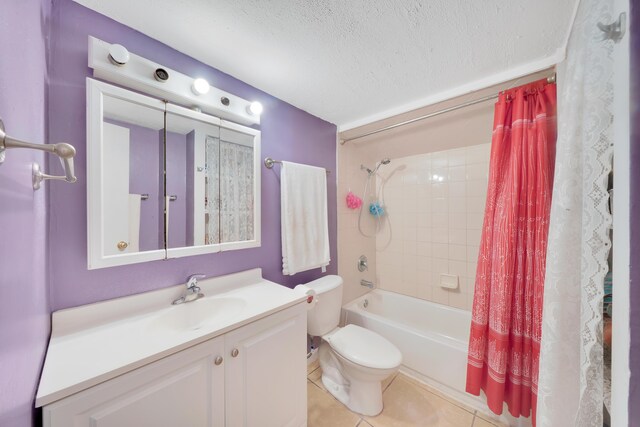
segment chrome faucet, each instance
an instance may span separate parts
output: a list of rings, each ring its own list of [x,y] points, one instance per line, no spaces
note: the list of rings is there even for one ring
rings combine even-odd
[[[360,282],[360,285],[363,286],[367,287],[371,289],[373,289],[375,288],[375,284],[373,282],[366,280],[362,279]]]
[[[186,286],[187,288],[184,294],[179,298],[173,301],[172,304],[174,305],[191,302],[204,297],[204,293],[201,293],[201,288],[197,284],[198,279],[204,279],[206,276],[202,274],[194,274],[189,277]]]

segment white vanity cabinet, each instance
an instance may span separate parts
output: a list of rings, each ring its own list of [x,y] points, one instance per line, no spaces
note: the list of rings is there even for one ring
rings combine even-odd
[[[306,425],[307,410],[306,383],[306,336],[307,328],[306,303],[298,304],[303,310],[291,315],[275,315],[225,334],[226,366],[225,372],[226,422],[227,427],[243,426],[254,427],[297,427]]]
[[[306,303],[300,303],[181,351],[45,406],[43,412],[44,427],[209,427],[254,427],[298,427],[306,425]]]

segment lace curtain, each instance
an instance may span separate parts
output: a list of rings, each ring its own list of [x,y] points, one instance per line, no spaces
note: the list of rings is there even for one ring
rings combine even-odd
[[[221,196],[220,211],[220,220],[221,242],[234,242],[250,240],[254,238],[253,177],[254,168],[252,147],[225,141],[220,142],[220,157],[221,161],[220,172],[220,192]]]
[[[253,183],[254,167],[253,158],[254,154],[252,146],[227,141],[211,136],[206,137],[205,151],[207,175],[206,186],[206,204],[207,210],[206,233],[206,244],[211,244],[252,240],[254,236],[254,192]]]
[[[597,27],[597,22],[611,19],[611,0],[582,0],[569,42],[567,59],[558,68],[558,134],[556,168],[550,222],[544,298],[537,418],[538,427],[574,426],[585,427],[603,426],[603,372],[602,317],[603,281],[608,270],[607,257],[611,246],[609,231],[612,219],[608,209],[607,179],[612,167],[612,112],[612,42],[602,40],[602,33]]]
[[[206,174],[205,193],[206,191],[206,227],[205,244],[215,244],[220,243],[220,206],[219,202],[220,198],[220,142],[219,138],[211,136],[207,136],[205,144]]]

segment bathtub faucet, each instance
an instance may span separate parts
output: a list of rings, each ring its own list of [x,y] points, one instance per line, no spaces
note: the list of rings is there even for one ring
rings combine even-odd
[[[375,284],[373,282],[366,280],[362,279],[360,282],[360,285],[363,286],[367,287],[371,289],[373,289],[375,288]]]

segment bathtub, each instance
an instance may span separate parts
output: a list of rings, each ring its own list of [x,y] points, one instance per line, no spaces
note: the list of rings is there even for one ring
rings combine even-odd
[[[465,393],[467,353],[471,316],[470,312],[383,290],[374,290],[343,307],[344,323],[358,325],[377,332],[398,347],[403,356],[403,364],[400,370],[432,386],[473,407],[478,407],[482,401],[477,397]]]

